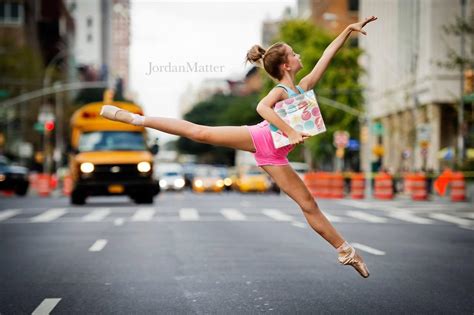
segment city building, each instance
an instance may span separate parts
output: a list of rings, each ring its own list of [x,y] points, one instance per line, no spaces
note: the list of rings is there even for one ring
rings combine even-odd
[[[67,0],[67,5],[77,25],[77,31],[74,48],[74,52],[76,63],[81,70],[87,72],[93,77],[114,82],[120,78],[126,90],[129,80],[129,57],[130,35],[130,0]]]
[[[443,162],[452,163],[454,157],[442,154],[450,148],[456,148],[458,135],[458,111],[462,88],[460,69],[450,69],[440,66],[439,62],[445,62],[449,52],[460,52],[460,38],[452,35],[446,35],[443,28],[456,22],[456,18],[461,16],[461,2],[448,0],[419,1],[390,1],[362,0],[360,7],[360,18],[372,15],[378,16],[378,20],[368,27],[368,36],[360,36],[360,47],[365,51],[360,60],[367,73],[363,80],[366,90],[365,100],[373,127],[370,133],[369,141],[371,148],[370,157],[372,161],[379,159],[373,153],[380,157],[383,166],[395,171],[401,170],[432,169],[438,170],[443,166]],[[474,1],[467,1],[466,16],[468,20],[473,18]],[[473,36],[466,38],[466,53],[472,56]],[[472,107],[467,107],[464,117],[472,119]]]

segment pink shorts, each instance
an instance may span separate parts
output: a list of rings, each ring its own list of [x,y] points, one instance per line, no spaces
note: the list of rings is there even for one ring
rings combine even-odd
[[[292,151],[295,145],[289,145],[276,149],[273,142],[270,130],[269,123],[265,120],[260,123],[255,125],[245,125],[248,129],[251,135],[256,151],[253,155],[257,163],[257,166],[266,165],[288,165],[289,163],[287,157],[288,153]]]

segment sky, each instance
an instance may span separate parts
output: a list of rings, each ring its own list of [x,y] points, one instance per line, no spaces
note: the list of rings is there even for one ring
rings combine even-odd
[[[262,21],[267,20],[275,20],[281,17],[286,7],[296,8],[296,0],[271,1],[267,0],[240,1],[214,0],[161,1],[131,0],[130,81],[130,89],[136,97],[136,101],[143,107],[146,115],[179,118],[179,104],[182,97],[191,87],[196,88],[203,79],[226,78],[241,79],[252,66],[244,63],[246,52],[255,44],[261,44]],[[178,72],[170,72],[170,67],[182,66],[187,69],[189,64],[202,66],[203,72],[184,71]],[[164,140],[171,140],[177,138],[161,133],[154,133]]]

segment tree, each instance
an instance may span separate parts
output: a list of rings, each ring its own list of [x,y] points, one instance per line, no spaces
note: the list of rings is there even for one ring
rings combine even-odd
[[[315,88],[316,95],[320,95],[351,106],[361,111],[363,105],[362,88],[358,81],[359,77],[363,71],[357,61],[362,52],[358,47],[347,47],[341,49],[332,60],[331,64]],[[283,41],[293,47],[294,51],[301,55],[303,68],[298,74],[296,78],[297,83],[311,71],[326,48],[334,38],[327,32],[304,20],[288,20],[282,23],[279,33],[275,41]],[[311,151],[312,156],[318,167],[331,164],[335,153],[335,149],[332,144],[333,140],[333,133],[338,130],[345,130],[349,132],[352,138],[359,138],[359,123],[358,118],[340,110],[320,104],[321,109],[327,130],[325,133],[312,137],[304,142]],[[265,95],[275,86],[275,82],[265,76],[264,89],[261,96]],[[290,159],[301,159],[302,146],[297,146],[289,155]]]

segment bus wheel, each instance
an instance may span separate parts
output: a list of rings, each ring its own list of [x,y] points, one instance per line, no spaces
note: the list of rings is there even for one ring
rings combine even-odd
[[[77,191],[73,191],[71,194],[70,201],[71,204],[78,205],[83,205],[85,204],[86,196]]]

